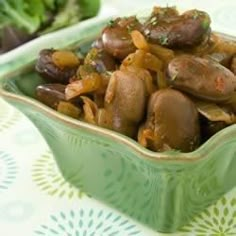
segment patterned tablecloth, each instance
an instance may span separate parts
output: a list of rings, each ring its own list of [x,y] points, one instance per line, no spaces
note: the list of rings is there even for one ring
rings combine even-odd
[[[19,112],[0,99],[0,236],[14,236],[18,235],[27,236],[47,235],[52,236],[56,235],[63,236],[110,236],[114,235],[123,236],[133,235],[144,236],[167,235],[155,232],[141,225],[137,222],[97,201],[76,189],[64,180],[57,168],[56,164],[50,151],[47,145],[40,134],[28,119]],[[177,3],[182,8],[198,8],[207,10],[210,14],[213,20],[213,28],[217,30],[232,34],[236,36],[236,0],[216,1],[199,0],[197,1],[136,1],[135,7],[133,1],[106,0],[104,11],[110,10],[124,14],[130,9],[134,10],[144,7],[144,2],[146,3],[145,7],[157,3],[173,5]],[[212,206],[193,219],[193,221],[179,232],[171,235],[236,235],[236,188],[220,199]]]

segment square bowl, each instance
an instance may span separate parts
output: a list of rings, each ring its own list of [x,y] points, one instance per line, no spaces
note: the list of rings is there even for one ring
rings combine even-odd
[[[155,230],[163,232],[174,232],[189,222],[193,217],[233,188],[236,184],[236,124],[224,129],[215,135],[196,150],[190,153],[184,153],[173,151],[161,153],[151,151],[144,148],[132,139],[112,131],[79,121],[58,113],[35,99],[35,89],[37,85],[42,83],[42,79],[34,72],[33,65],[35,60],[33,56],[29,62],[30,50],[21,53],[22,60],[12,60],[10,64],[3,64],[0,68],[3,72],[0,79],[0,95],[8,102],[25,114],[34,124],[42,134],[52,151],[59,168],[65,179],[83,191],[128,215]],[[63,43],[61,47],[76,48],[86,51],[92,41],[106,23],[108,19],[101,19],[92,22],[85,27],[81,27],[77,32],[73,43]]]

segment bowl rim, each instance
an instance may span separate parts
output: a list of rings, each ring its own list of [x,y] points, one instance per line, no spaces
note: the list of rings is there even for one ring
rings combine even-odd
[[[143,157],[143,159],[147,159],[155,161],[166,161],[168,162],[173,161],[178,163],[185,162],[194,162],[203,159],[205,159],[209,156],[208,153],[221,146],[222,140],[226,141],[234,136],[236,137],[236,124],[227,127],[220,131],[202,144],[195,150],[191,152],[184,153],[177,150],[172,150],[164,152],[155,152],[148,149],[142,146],[136,141],[128,137],[117,132],[94,125],[78,120],[71,118],[56,111],[33,98],[11,92],[9,92],[5,89],[1,80],[6,79],[10,79],[15,73],[23,70],[31,65],[35,58],[34,57],[31,61],[21,65],[18,67],[12,70],[0,75],[0,96],[7,100],[12,100],[19,101],[27,105],[35,107],[38,111],[43,113],[71,127],[84,129],[97,135],[101,135],[114,141],[127,146],[132,150],[139,154],[138,156]],[[224,37],[232,40],[236,40],[235,36],[217,32],[214,32]],[[104,18],[100,18],[98,24],[104,22]],[[109,20],[111,18],[106,16],[105,20]],[[81,40],[78,37],[77,41]]]

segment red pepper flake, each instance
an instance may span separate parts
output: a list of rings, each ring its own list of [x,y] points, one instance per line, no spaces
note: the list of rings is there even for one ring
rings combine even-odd
[[[223,92],[225,89],[225,85],[224,81],[222,77],[218,76],[215,80],[215,86],[216,90],[222,93],[223,93]]]

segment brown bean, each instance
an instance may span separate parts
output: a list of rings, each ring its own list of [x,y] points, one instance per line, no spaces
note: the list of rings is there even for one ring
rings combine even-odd
[[[61,83],[65,84],[69,82],[69,79],[75,75],[79,64],[79,60],[76,60],[77,57],[72,52],[68,52],[66,57],[62,56],[64,52],[61,52],[57,50],[49,49],[45,49],[40,52],[40,53],[36,63],[36,70],[39,74],[50,82]]]
[[[179,150],[185,152],[193,151],[197,147],[199,143],[200,133],[198,114],[197,110],[192,101],[180,92],[176,90],[170,89],[161,89],[151,95],[148,105],[147,119],[144,125],[143,129],[144,135],[148,133],[147,142],[146,140],[147,147],[154,151],[164,151],[168,150],[173,149]]]
[[[95,70],[99,73],[103,73],[109,71],[114,71],[116,68],[116,62],[113,56],[109,54],[103,49],[92,48],[88,53],[86,57],[84,62],[86,65],[90,65],[95,68]]]
[[[179,16],[175,14],[172,16],[166,15],[168,16],[160,18],[154,16],[145,24],[145,28],[144,32],[146,36],[150,42],[159,44],[167,47],[174,48],[182,48],[188,46],[193,46],[198,44],[204,39],[205,35],[209,33],[210,19],[209,15],[205,12],[200,11],[196,10],[190,10]]]
[[[119,59],[124,59],[126,56],[135,51],[135,47],[133,43],[131,38],[130,33],[133,30],[137,30],[141,28],[141,25],[135,16],[132,17],[124,18],[118,18],[105,28],[102,33],[102,42],[104,46],[105,50],[113,56]]]
[[[57,109],[59,102],[64,101],[65,101],[65,90],[66,86],[62,84],[45,84],[37,86],[36,91],[36,96],[38,100],[45,104],[54,109]]]
[[[188,55],[183,55],[175,58],[169,63],[167,72],[169,79],[169,84],[175,88],[191,94],[199,98],[205,99],[211,101],[218,102],[226,100],[232,96],[236,87],[236,77],[230,70],[223,66],[218,63],[211,60],[194,56]]]
[[[130,137],[134,137],[137,133],[138,127],[139,122],[143,119],[144,115],[147,96],[147,91],[145,82],[145,78],[142,78],[146,75],[145,70],[139,69],[145,71],[144,73],[135,73],[134,71],[128,70],[117,71],[113,73],[107,88],[105,99],[105,109],[108,117],[110,117],[110,124],[106,124],[106,127],[126,135]]]

